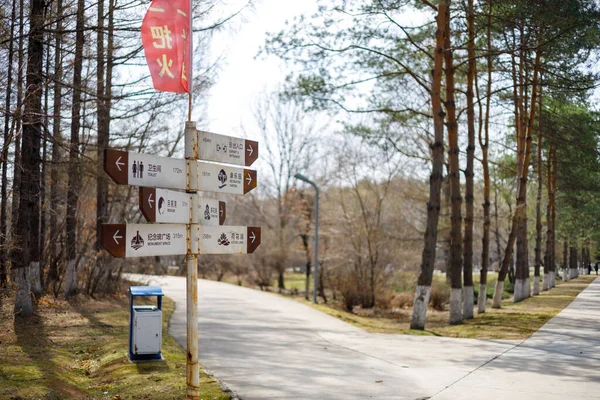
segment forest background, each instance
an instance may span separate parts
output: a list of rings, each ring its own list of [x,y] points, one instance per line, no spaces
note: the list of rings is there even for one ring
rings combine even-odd
[[[200,260],[202,276],[220,279],[228,275],[240,283],[286,290],[284,276],[291,268],[305,272],[308,292],[312,255],[314,192],[292,179],[298,171],[316,181],[321,189],[319,264],[322,271],[318,290],[323,301],[339,301],[346,309],[414,305],[411,327],[424,330],[428,303],[442,293],[442,307],[449,306],[451,324],[485,311],[489,291],[492,306],[499,308],[506,282],[515,302],[553,287],[559,266],[572,271],[597,259],[598,230],[598,109],[593,97],[598,85],[599,5],[593,0],[430,1],[320,1],[318,12],[291,20],[282,31],[269,34],[258,57],[275,56],[285,61],[291,72],[280,90],[266,92],[252,103],[253,120],[243,130],[249,138],[261,141],[260,189],[245,197],[227,197],[229,225],[263,225],[263,245],[252,257],[206,256]],[[181,273],[183,256],[115,261],[99,246],[96,233],[101,222],[141,222],[136,188],[115,186],[102,171],[102,154],[106,147],[180,157],[187,98],[154,91],[144,66],[139,29],[147,4],[136,1],[79,1],[4,0],[0,9],[0,85],[2,96],[2,178],[0,220],[0,284],[17,287],[15,309],[21,316],[33,312],[33,300],[43,293],[64,296],[115,290],[124,270]],[[254,5],[250,2],[233,13],[224,13],[221,1],[195,2],[194,118],[202,128],[210,86],[218,79],[219,59],[208,55],[213,34],[244,15]],[[438,288],[433,276],[436,270],[447,275]],[[497,279],[487,282],[487,271],[498,271]]]

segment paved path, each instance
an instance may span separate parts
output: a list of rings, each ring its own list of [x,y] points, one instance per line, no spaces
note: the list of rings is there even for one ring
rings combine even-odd
[[[600,281],[596,281],[571,305],[536,334],[524,342],[459,339],[368,333],[304,305],[276,295],[216,282],[199,280],[200,358],[203,365],[245,400],[280,399],[411,399],[511,399],[600,399]],[[170,332],[181,345],[185,347],[185,279],[177,277],[152,277],[152,283],[162,285],[164,293],[176,301],[176,310],[171,320]]]

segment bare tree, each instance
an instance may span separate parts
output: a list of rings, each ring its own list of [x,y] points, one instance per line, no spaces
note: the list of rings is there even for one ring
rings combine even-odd
[[[71,125],[71,138],[69,148],[69,166],[68,179],[66,229],[67,243],[67,268],[65,284],[65,296],[69,297],[77,292],[77,213],[79,192],[81,189],[81,180],[79,160],[80,158],[80,142],[81,110],[82,82],[83,51],[84,31],[84,10],[85,4],[84,0],[78,0],[77,6],[76,29],[76,37],[73,80],[72,118]]]
[[[267,153],[265,158],[270,175],[266,180],[265,191],[276,203],[276,215],[269,218],[265,221],[270,228],[275,230],[277,239],[274,257],[274,267],[277,277],[279,291],[285,289],[284,280],[284,273],[287,266],[287,255],[289,251],[289,247],[294,238],[294,230],[290,223],[293,217],[292,210],[292,187],[294,174],[301,171],[306,171],[314,160],[317,124],[313,115],[304,112],[301,106],[293,102],[286,101],[276,93],[265,95],[262,101],[258,102],[253,111],[256,122],[263,138],[263,142]]]
[[[39,245],[40,205],[40,148],[42,129],[42,108],[43,50],[44,4],[43,0],[32,0],[30,10],[30,25],[28,43],[28,54],[25,105],[23,118],[22,167],[22,177],[20,187],[19,218],[17,222],[16,233],[16,246],[11,257],[13,266],[16,270],[16,282],[18,286],[15,302],[15,312],[25,316],[33,313],[33,304],[29,293],[30,287],[28,272],[35,270],[39,275],[40,249]]]

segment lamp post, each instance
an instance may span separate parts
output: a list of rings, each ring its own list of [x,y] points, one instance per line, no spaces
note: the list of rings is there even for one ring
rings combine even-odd
[[[315,236],[314,255],[314,259],[313,263],[314,267],[314,284],[313,303],[317,304],[318,278],[318,244],[319,210],[319,189],[315,183],[300,173],[296,173],[293,177],[297,179],[305,182],[309,184],[314,188],[316,192],[315,211]]]

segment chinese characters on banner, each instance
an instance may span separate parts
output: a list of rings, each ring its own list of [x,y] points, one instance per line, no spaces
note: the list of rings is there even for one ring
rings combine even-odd
[[[189,92],[189,71],[191,64],[190,53],[190,0],[153,0],[143,20],[141,29],[143,46],[155,90],[179,93]]]

